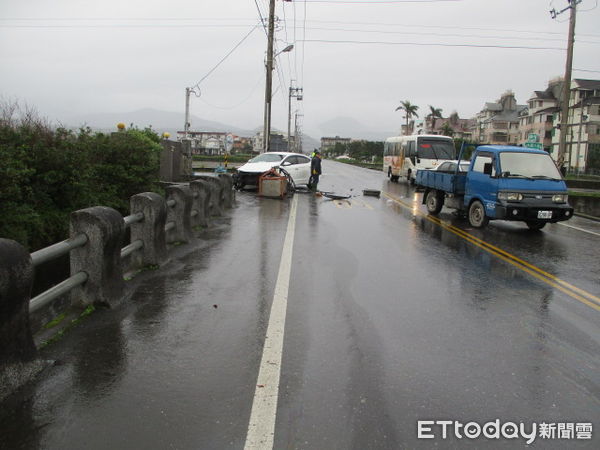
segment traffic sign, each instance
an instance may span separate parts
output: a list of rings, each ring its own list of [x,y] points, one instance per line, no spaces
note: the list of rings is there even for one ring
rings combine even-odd
[[[543,144],[538,142],[526,142],[525,145],[525,147],[534,149],[543,150]]]
[[[535,143],[539,142],[539,135],[535,133],[530,133],[528,136],[528,142],[531,143]]]

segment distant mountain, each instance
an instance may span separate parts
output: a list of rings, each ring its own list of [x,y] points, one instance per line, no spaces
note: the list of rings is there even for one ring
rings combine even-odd
[[[62,126],[76,128],[87,126],[95,130],[107,131],[116,130],[116,125],[120,122],[125,123],[128,127],[131,123],[140,128],[150,126],[159,133],[169,132],[173,140],[177,135],[177,131],[183,131],[184,116],[182,113],[147,108],[123,113],[95,113],[68,117],[61,121]],[[251,130],[239,128],[218,122],[203,119],[197,116],[191,115],[190,119],[192,126],[191,130],[205,131],[229,132],[239,136],[250,137],[263,130],[261,126]],[[303,149],[306,154],[321,145],[319,141],[307,135],[303,135]]]
[[[397,134],[397,132],[391,131],[374,130],[350,117],[337,117],[320,124],[319,129],[323,136],[332,137],[338,136],[343,137],[347,137],[355,139],[362,139],[374,141],[382,141],[389,137]]]
[[[94,129],[99,129],[106,130],[115,129],[117,123],[122,122],[127,125],[133,124],[141,128],[150,126],[158,132],[168,131],[172,136],[176,136],[176,132],[183,130],[184,120],[184,115],[179,112],[162,111],[148,108],[122,113],[99,113],[83,115],[64,119],[64,124],[68,126],[78,127],[82,125],[87,125]],[[251,136],[255,133],[251,130],[247,130],[208,120],[203,119],[197,116],[191,115],[190,120],[193,130],[228,132],[242,136]]]

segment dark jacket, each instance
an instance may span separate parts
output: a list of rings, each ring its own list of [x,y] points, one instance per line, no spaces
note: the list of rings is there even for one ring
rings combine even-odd
[[[321,175],[321,159],[318,155],[314,155],[316,156],[312,158],[311,165],[311,174],[314,174]]]

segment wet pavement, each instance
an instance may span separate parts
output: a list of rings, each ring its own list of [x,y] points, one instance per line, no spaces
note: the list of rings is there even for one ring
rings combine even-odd
[[[405,183],[391,183],[379,172],[324,161],[320,189],[354,196],[348,201],[334,201],[307,194],[296,194],[297,213],[274,442],[274,448],[336,449],[526,447],[525,439],[447,439],[417,440],[417,420],[438,420],[523,422],[530,429],[532,423],[593,423],[592,440],[536,438],[533,448],[599,448],[600,420],[599,310],[580,300],[600,298],[600,224],[579,218],[532,233],[521,223],[492,222],[485,230],[474,230],[446,209],[440,215],[441,222],[429,220],[415,190]],[[196,245],[176,248],[169,264],[157,272],[145,272],[132,282],[132,296],[118,309],[97,311],[59,341],[43,349],[42,356],[59,362],[37,381],[4,404],[0,413],[0,448],[31,449],[208,449],[244,447],[262,351],[292,202],[257,198],[252,192],[237,193],[237,207],[200,234]],[[363,197],[362,189],[382,189],[382,198]]]

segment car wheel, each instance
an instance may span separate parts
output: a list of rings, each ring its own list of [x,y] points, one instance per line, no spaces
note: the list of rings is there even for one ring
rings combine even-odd
[[[546,224],[545,222],[531,221],[527,221],[526,224],[530,230],[535,230],[533,231],[541,230]]]
[[[435,190],[430,190],[426,196],[426,207],[429,213],[434,215],[438,214],[441,210],[443,206],[443,198],[444,200],[443,194]]]
[[[481,228],[486,226],[489,222],[489,218],[485,214],[485,210],[483,204],[479,200],[475,200],[470,206],[468,216],[469,222],[473,227],[477,228]]]

